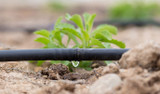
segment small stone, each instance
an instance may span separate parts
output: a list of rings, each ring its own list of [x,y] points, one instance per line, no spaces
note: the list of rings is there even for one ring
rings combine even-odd
[[[39,72],[40,71],[44,69],[41,67],[35,67],[34,70],[35,72]]]
[[[105,94],[113,89],[118,86],[122,83],[121,79],[118,75],[114,74],[109,74],[105,75],[101,77],[95,82],[90,86],[89,91],[91,94]]]

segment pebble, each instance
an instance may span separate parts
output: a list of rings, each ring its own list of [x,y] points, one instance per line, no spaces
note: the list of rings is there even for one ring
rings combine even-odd
[[[89,91],[91,94],[105,94],[110,91],[114,88],[120,85],[122,82],[121,78],[116,74],[115,74],[111,73],[113,74],[108,74],[101,77],[90,86]]]

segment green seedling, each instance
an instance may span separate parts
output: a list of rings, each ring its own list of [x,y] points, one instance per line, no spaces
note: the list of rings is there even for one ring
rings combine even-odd
[[[101,25],[100,25],[93,30],[92,29],[95,17],[96,17],[96,14],[91,14],[85,13],[84,15],[83,13],[83,21],[82,19],[82,17],[80,15],[76,14],[72,16],[70,14],[66,14],[65,18],[67,21],[71,21],[75,23],[76,26],[73,25],[69,23],[62,22],[63,17],[59,17],[54,26],[54,30],[50,31],[46,30],[40,30],[33,33],[37,34],[42,36],[40,37],[38,37],[35,41],[39,42],[45,45],[43,48],[111,48],[111,44],[117,45],[117,46],[121,48],[125,48],[125,44],[122,42],[112,38],[112,35],[116,35],[117,33],[117,28],[113,26],[105,24]],[[58,63],[62,63],[69,66],[70,67],[79,67],[87,69],[90,69],[90,62],[74,61],[51,61],[52,64]],[[62,40],[64,36],[68,36],[67,43],[65,43]],[[71,41],[74,42],[74,45],[69,45]],[[40,65],[43,63],[41,62],[38,64]]]

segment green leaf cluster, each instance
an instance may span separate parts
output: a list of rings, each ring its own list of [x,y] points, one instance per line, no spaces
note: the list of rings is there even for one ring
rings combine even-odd
[[[65,18],[67,21],[71,21],[75,23],[76,26],[73,25],[67,22],[62,22],[63,17],[59,17],[54,26],[54,29],[51,31],[45,30],[41,30],[34,32],[36,34],[41,36],[42,37],[38,37],[35,41],[42,43],[45,46],[42,48],[111,48],[111,44],[117,45],[117,46],[121,48],[125,48],[125,44],[122,42],[112,38],[112,35],[116,35],[117,33],[117,28],[113,26],[106,24],[101,25],[97,26],[94,30],[92,29],[95,17],[96,17],[96,14],[92,14],[84,13],[83,15],[83,19],[80,15],[76,14],[71,16],[70,14],[66,14]],[[89,68],[89,63],[88,65],[86,62],[86,65],[81,62],[80,62],[79,66],[80,66],[83,68]],[[59,61],[62,63],[66,65],[71,66],[69,61]],[[63,39],[65,35],[66,37],[67,35],[67,43],[64,43]],[[71,41],[74,42],[74,45],[69,45]],[[52,63],[55,63],[55,61],[52,61]],[[77,65],[77,62],[75,62],[76,63],[75,65]],[[71,63],[74,65],[73,62]],[[87,64],[88,66],[86,66]]]

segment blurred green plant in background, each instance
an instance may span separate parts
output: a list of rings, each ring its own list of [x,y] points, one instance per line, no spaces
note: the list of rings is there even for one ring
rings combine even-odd
[[[68,6],[62,2],[57,0],[52,0],[48,2],[48,5],[49,9],[50,9],[57,12],[63,12],[67,10],[68,8]]]
[[[133,20],[151,20],[156,16],[158,15],[160,8],[158,3],[154,2],[144,2],[144,0],[136,0],[132,2],[123,1],[117,4],[109,9],[109,18],[113,20],[128,20],[126,21],[130,20],[128,21]]]

